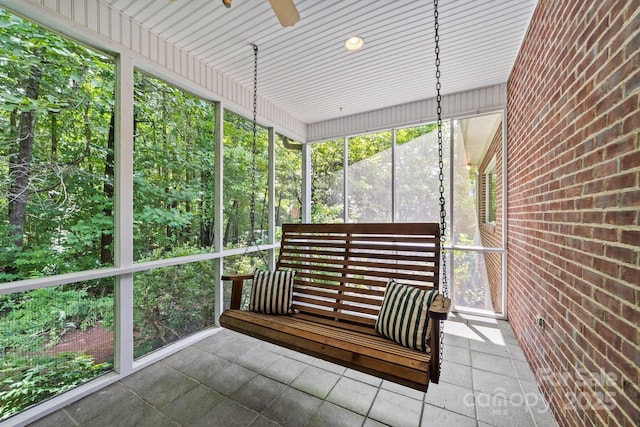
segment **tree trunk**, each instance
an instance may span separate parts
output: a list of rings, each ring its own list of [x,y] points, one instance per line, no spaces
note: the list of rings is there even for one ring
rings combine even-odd
[[[230,217],[227,222],[224,233],[223,240],[223,246],[226,247],[229,241],[232,228],[235,232],[236,240],[237,238],[237,225],[233,224],[232,218]],[[233,200],[231,209],[229,210],[234,210],[237,219],[237,214],[239,203],[237,200]]]
[[[10,186],[9,191],[9,217],[10,231],[14,244],[21,249],[24,245],[24,235],[26,220],[28,191],[31,169],[35,126],[37,114],[35,110],[20,113],[17,156],[11,158],[9,165]],[[42,71],[37,66],[33,66],[30,75],[25,84],[26,96],[31,99],[36,100],[39,94],[39,84]]]
[[[282,221],[281,220],[281,211],[282,197],[282,193],[279,193],[278,200],[275,211],[275,224],[276,226],[280,226]]]
[[[200,247],[208,247],[213,246],[214,240],[213,218],[209,217],[213,214],[213,203],[210,198],[210,194],[208,192],[208,184],[211,179],[211,173],[204,171],[201,174],[201,190],[203,195],[199,203],[200,205],[201,218],[200,225]]]
[[[58,143],[57,120],[57,113],[53,112],[49,113],[50,118],[50,122],[51,144],[51,162],[57,162]]]
[[[102,211],[106,218],[113,218],[113,207],[114,185],[113,187],[114,171],[115,129],[115,116],[113,110],[111,116],[105,165],[103,191],[105,199],[109,202]],[[100,257],[102,265],[109,265],[113,263],[113,252],[111,248],[113,241],[113,227],[110,233],[103,231],[101,235],[100,250]]]

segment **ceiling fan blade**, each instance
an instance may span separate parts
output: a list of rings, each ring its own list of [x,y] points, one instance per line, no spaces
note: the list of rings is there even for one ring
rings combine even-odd
[[[269,0],[269,2],[280,23],[283,27],[287,27],[292,26],[300,20],[300,16],[296,7],[293,0]]]

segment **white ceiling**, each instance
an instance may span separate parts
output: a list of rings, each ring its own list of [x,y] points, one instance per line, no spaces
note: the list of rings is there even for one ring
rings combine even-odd
[[[253,87],[253,43],[259,47],[258,94],[304,122],[310,123],[410,102],[435,96],[433,5],[432,1],[376,0],[295,0],[301,19],[294,27],[284,28],[280,26],[267,0],[233,0],[232,8],[226,9],[219,0],[104,0],[111,6],[247,87]],[[506,82],[538,0],[439,0],[442,94],[450,94]],[[355,34],[364,37],[365,45],[361,51],[349,52],[344,47],[344,41]]]

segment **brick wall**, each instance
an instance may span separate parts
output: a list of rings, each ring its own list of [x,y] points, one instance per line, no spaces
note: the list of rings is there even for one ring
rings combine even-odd
[[[503,177],[502,164],[503,160],[502,137],[502,124],[497,129],[487,150],[478,168],[478,221],[481,240],[484,247],[502,247],[503,213]],[[502,302],[502,253],[485,253],[484,256],[493,310],[499,314],[503,311]],[[495,224],[487,224],[486,219],[486,180],[485,175],[491,163],[495,166],[496,180],[496,219]]]
[[[640,86],[640,1],[540,0],[508,83],[508,244],[509,318],[560,425],[640,425],[640,354],[639,350],[640,256],[640,108],[639,104]],[[544,329],[535,325],[534,320],[537,313],[543,313],[547,324]]]

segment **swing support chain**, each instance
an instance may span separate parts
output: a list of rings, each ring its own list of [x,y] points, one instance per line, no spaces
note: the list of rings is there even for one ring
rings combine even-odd
[[[444,297],[448,297],[447,277],[446,254],[444,247],[446,239],[446,216],[445,199],[444,176],[442,116],[440,70],[440,59],[438,9],[438,0],[434,0],[434,29],[436,80],[437,121],[437,127],[439,170],[439,188],[440,220],[441,260],[441,264],[440,268],[441,274],[441,290]],[[443,354],[444,328],[443,321],[441,321],[440,330],[439,363],[438,370],[441,371],[441,366],[443,358]],[[446,300],[442,298],[443,308]]]
[[[257,184],[256,175],[257,163],[256,159],[257,155],[257,88],[258,70],[257,72],[258,64],[258,46],[253,43],[254,61],[253,111],[253,115],[252,130],[253,134],[252,145],[252,163],[251,167],[252,189],[250,200],[250,235],[249,246],[253,246],[255,243],[255,206],[256,202],[255,189]]]

